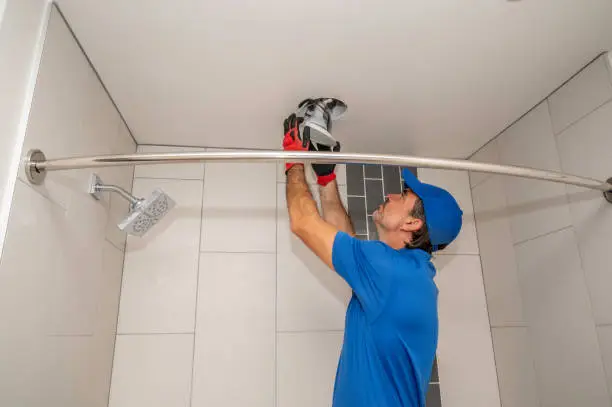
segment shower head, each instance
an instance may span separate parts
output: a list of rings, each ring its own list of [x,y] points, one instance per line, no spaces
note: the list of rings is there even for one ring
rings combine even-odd
[[[162,218],[175,206],[175,202],[166,194],[161,189],[155,189],[150,196],[145,199],[141,199],[135,204],[131,206],[131,211],[122,221],[118,223],[118,227],[129,234],[137,236],[142,236]]]
[[[102,181],[96,174],[92,174],[90,184],[89,192],[95,199],[100,200],[102,197],[102,192],[108,191],[117,193],[130,202],[130,212],[122,221],[118,223],[118,228],[132,235],[138,236],[142,236],[150,229],[174,207],[175,203],[169,196],[159,189],[154,190],[148,198],[138,198],[134,196],[120,187],[112,185],[105,185]]]

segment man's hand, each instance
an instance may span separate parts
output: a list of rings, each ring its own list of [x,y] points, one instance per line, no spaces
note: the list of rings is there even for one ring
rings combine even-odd
[[[317,181],[319,185],[324,186],[328,184],[332,181],[336,179],[335,168],[337,164],[312,164],[313,169],[317,176]],[[341,143],[337,142],[333,149],[328,146],[316,143],[310,143],[310,151],[329,152],[329,151],[338,152],[340,151],[340,144]]]
[[[308,126],[303,129],[303,134],[300,134],[300,125],[303,121],[303,118],[297,117],[296,114],[291,114],[284,122],[284,132],[283,147],[284,151],[309,151],[309,150],[311,144],[309,130]],[[293,166],[297,163],[286,163],[286,174]]]

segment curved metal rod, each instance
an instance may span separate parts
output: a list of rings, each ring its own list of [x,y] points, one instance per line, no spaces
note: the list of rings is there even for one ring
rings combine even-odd
[[[28,177],[38,174],[43,178],[47,171],[118,166],[207,162],[274,162],[279,161],[302,162],[337,163],[379,164],[438,169],[459,170],[507,175],[569,184],[602,191],[608,193],[612,192],[612,180],[603,181],[556,172],[522,167],[492,164],[453,159],[430,158],[395,155],[320,152],[296,152],[265,150],[250,151],[242,150],[190,152],[178,153],[141,153],[120,155],[90,156],[47,160],[40,150],[30,152],[25,164]]]

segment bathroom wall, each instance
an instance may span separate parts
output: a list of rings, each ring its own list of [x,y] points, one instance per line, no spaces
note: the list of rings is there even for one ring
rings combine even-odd
[[[205,164],[140,166],[135,170],[134,192],[144,194],[159,186],[175,199],[178,206],[143,238],[128,237],[121,296],[117,342],[109,406],[203,406],[207,405],[303,407],[331,405],[333,385],[343,335],[345,310],[351,289],[290,233],[286,208],[284,167],[273,164]],[[440,295],[440,380],[434,372],[427,406],[447,406],[499,406],[499,397],[467,173],[419,171],[422,179],[441,184],[453,192],[466,212],[464,229],[459,240],[436,257]],[[341,196],[348,206],[360,239],[375,238],[374,229],[368,225],[367,208],[383,198],[383,193],[399,192],[402,185],[397,167],[352,166],[338,168]],[[187,151],[193,149],[161,146],[138,146],[140,152]],[[311,172],[308,178],[317,199],[317,189]],[[464,374],[468,365],[472,374]]]
[[[5,235],[22,145],[35,82],[42,48],[50,4],[48,0],[0,0],[0,118],[0,171],[0,253],[3,245]]]
[[[208,164],[141,166],[135,172],[134,191],[144,193],[156,187],[164,189],[178,204],[145,238],[128,238],[120,307],[118,331],[110,401],[112,407],[140,405],[155,406],[289,406],[293,407],[330,405],[333,380],[342,339],[345,308],[350,291],[343,281],[329,270],[290,233],[286,212],[284,175],[276,164]],[[185,150],[160,146],[138,146],[141,152]],[[340,169],[340,181],[345,192],[344,170]]]
[[[0,261],[0,406],[107,406],[113,350],[115,338],[119,293],[123,264],[125,237],[114,225],[127,211],[127,205],[115,197],[106,196],[100,201],[93,200],[87,193],[90,170],[50,173],[42,186],[32,186],[24,177],[23,168],[14,173],[12,200],[5,242]],[[30,111],[24,126],[24,138],[16,150],[41,149],[50,157],[112,153],[129,153],[135,151],[135,144],[121,118],[57,10],[52,8],[48,25]],[[25,31],[27,26],[13,20],[18,17],[11,13],[11,7],[21,8],[22,17],[29,16],[35,33],[40,13],[34,1],[9,1],[2,28],[15,24]],[[99,170],[102,180],[131,188],[133,171],[129,167]],[[27,32],[11,37],[14,46],[24,40]],[[18,109],[13,112],[20,116],[23,112]]]
[[[470,180],[473,194],[478,236],[502,402],[504,407],[610,406],[612,389],[612,276],[608,252],[612,241],[612,205],[606,202],[599,192],[564,185],[517,178],[471,173]],[[519,165],[566,172],[603,180],[612,175],[610,152],[612,148],[612,88],[609,55],[602,55],[473,156],[474,161]]]

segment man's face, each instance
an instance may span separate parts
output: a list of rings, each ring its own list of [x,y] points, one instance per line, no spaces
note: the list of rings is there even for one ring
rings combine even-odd
[[[413,192],[406,188],[402,194],[391,194],[387,196],[384,204],[380,205],[373,215],[373,219],[376,225],[386,231],[396,231],[405,230],[407,223],[414,219],[410,214],[418,198]],[[417,228],[413,230],[418,230],[418,226]]]

